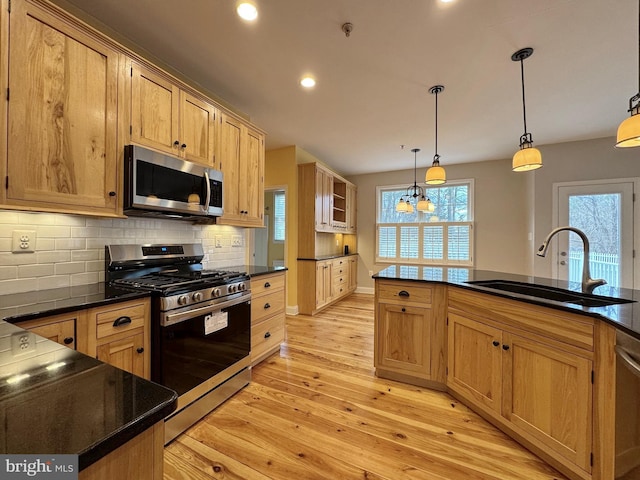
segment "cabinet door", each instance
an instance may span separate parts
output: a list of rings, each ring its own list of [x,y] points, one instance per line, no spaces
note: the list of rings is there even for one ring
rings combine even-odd
[[[317,167],[316,172],[315,203],[316,231],[331,231],[331,217],[333,186],[333,177],[327,172],[318,168]]]
[[[346,207],[347,229],[348,233],[357,233],[357,189],[355,185],[347,184],[347,198]]]
[[[242,134],[242,126],[240,122],[234,118],[221,113],[219,156],[219,167],[222,171],[224,176],[223,185],[224,215],[218,220],[222,223],[228,224],[236,222],[241,219],[238,188],[241,173],[240,168],[240,158],[241,154],[240,150]]]
[[[375,353],[375,366],[428,379],[430,375],[430,334],[432,317],[430,308],[381,303],[378,306],[378,323],[376,331],[378,336],[377,349]]]
[[[131,140],[136,143],[144,145],[175,155],[179,155],[181,142],[178,136],[179,119],[178,115],[179,107],[179,89],[168,80],[134,63],[132,67],[132,91]]]
[[[553,449],[586,471],[591,471],[590,462],[592,426],[592,386],[591,381],[592,361],[580,356],[540,342],[517,335],[504,333],[503,339],[504,345],[509,350],[503,350],[503,403],[502,414],[513,424]]]
[[[319,308],[327,304],[331,299],[332,278],[331,273],[331,262],[316,262],[316,308]]]
[[[349,271],[348,290],[352,292],[356,290],[357,286],[357,257],[353,256],[349,258]]]
[[[180,147],[183,152],[186,159],[211,166],[214,166],[214,158],[216,115],[217,111],[214,106],[195,97],[185,92],[180,92],[180,131],[179,136],[180,142]]]
[[[29,322],[20,323],[19,326],[49,340],[53,341],[59,344],[64,345],[72,349],[76,349],[76,331],[76,320],[75,315],[68,317],[56,317],[56,320],[48,319],[36,320]]]
[[[448,316],[449,320],[448,373],[447,381],[448,385],[499,413],[501,408],[502,368],[502,331],[498,329],[457,314],[450,312]]]
[[[126,371],[130,372],[141,377],[145,377],[144,358],[144,333],[140,333],[118,340],[116,340],[97,346],[97,359]]]
[[[243,220],[249,226],[263,226],[264,196],[264,135],[256,131],[247,128],[243,136],[241,164],[243,173],[239,184],[240,200],[244,217]]]
[[[115,215],[117,208],[116,194],[117,170],[120,156],[117,151],[117,71],[119,55],[103,43],[75,29],[71,24],[56,17],[27,2],[14,2],[10,15],[10,40],[8,124],[8,174],[7,203],[51,211]]]

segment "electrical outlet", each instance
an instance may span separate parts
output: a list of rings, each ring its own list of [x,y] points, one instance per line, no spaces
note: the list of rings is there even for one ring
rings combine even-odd
[[[35,334],[25,331],[14,333],[11,337],[11,347],[13,355],[18,355],[26,353],[35,350],[36,338]]]
[[[222,236],[220,235],[216,235],[215,238],[215,248],[221,248],[222,246]]]
[[[232,246],[237,247],[243,246],[242,245],[242,237],[239,235],[233,235],[232,238]]]
[[[369,270],[369,277],[372,277],[373,275],[373,271]]]
[[[29,230],[16,230],[12,232],[12,253],[33,253],[35,245],[36,237],[36,232]]]

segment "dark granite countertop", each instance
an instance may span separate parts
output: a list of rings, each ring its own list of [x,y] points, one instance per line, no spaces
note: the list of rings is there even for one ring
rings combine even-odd
[[[229,267],[228,270],[234,270],[247,272],[250,277],[254,277],[288,270],[286,267],[272,267],[260,265],[239,265],[237,266]]]
[[[315,261],[321,261],[326,260],[343,257],[353,256],[357,256],[359,254],[356,252],[352,252],[348,254],[339,253],[326,255],[317,256],[312,258],[300,257],[296,260]]]
[[[22,321],[110,304],[149,296],[149,292],[138,291],[134,292],[113,288],[102,282],[93,284],[36,291],[7,295],[0,295],[0,318],[11,323],[17,323]]]
[[[595,307],[587,307],[575,304],[549,300],[543,298],[489,288],[478,285],[474,285],[466,282],[493,280],[503,280],[547,286],[577,292],[581,292],[581,284],[579,283],[548,279],[547,278],[465,268],[448,267],[446,268],[410,265],[392,265],[373,275],[373,278],[380,278],[426,282],[442,283],[501,297],[507,298],[598,318],[607,322],[615,327],[640,339],[640,291],[613,287],[606,285],[599,286],[592,293],[597,296],[620,298],[633,301],[628,303]]]
[[[17,354],[12,347],[14,336],[26,332],[15,325],[0,320],[0,454],[78,454],[80,471],[87,467],[164,418],[176,409],[177,395],[174,391],[136,376],[44,338],[36,336],[36,346],[32,351]]]

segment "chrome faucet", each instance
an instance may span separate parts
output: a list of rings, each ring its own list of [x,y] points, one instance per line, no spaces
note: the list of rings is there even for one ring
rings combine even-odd
[[[581,288],[583,293],[591,294],[596,287],[608,283],[603,279],[593,279],[590,277],[589,258],[589,242],[585,233],[577,228],[569,226],[554,228],[545,239],[543,243],[539,248],[536,254],[541,257],[545,257],[548,247],[549,242],[554,235],[565,230],[574,232],[582,239],[584,253],[583,257],[582,284]]]

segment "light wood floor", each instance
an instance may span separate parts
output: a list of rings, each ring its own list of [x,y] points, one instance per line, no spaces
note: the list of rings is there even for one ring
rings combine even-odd
[[[277,479],[281,480],[336,479],[400,480],[405,479],[485,479],[506,480],[565,479],[561,475],[448,395],[375,377],[373,365],[373,296],[355,294],[314,317],[300,315],[287,317],[288,337],[280,352],[254,368],[251,384],[182,435],[165,448],[165,480],[192,479]]]

